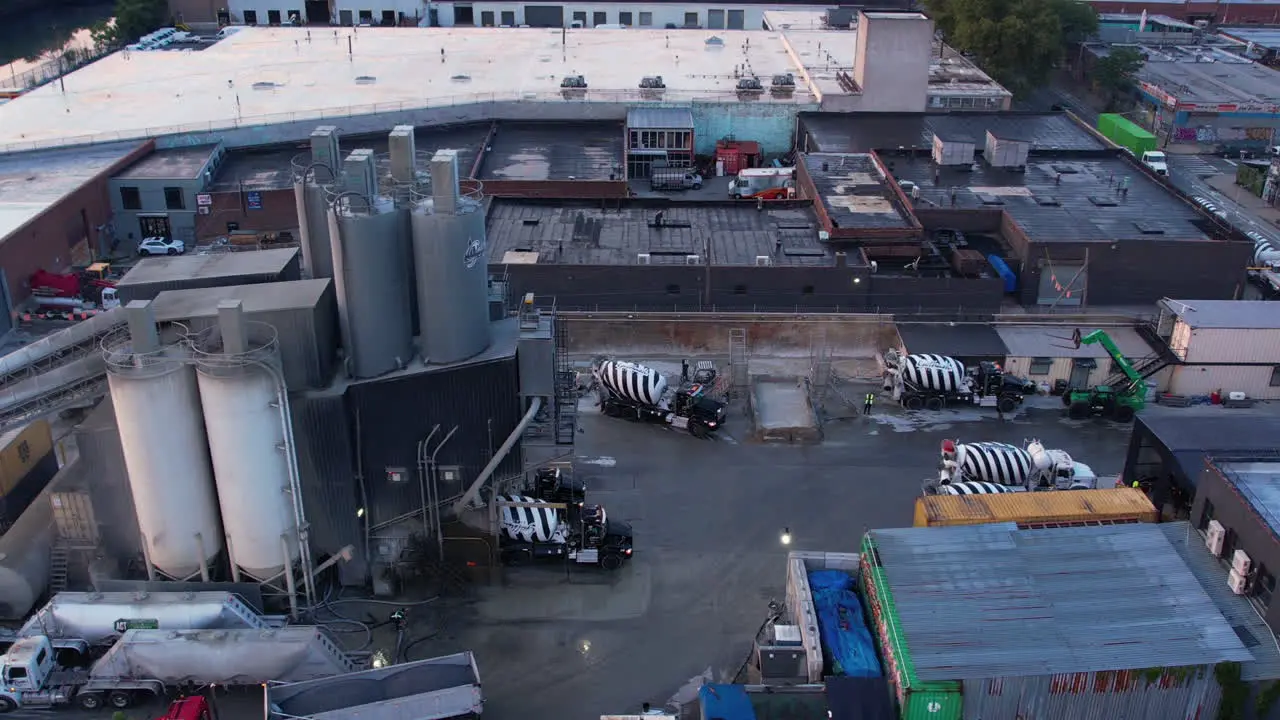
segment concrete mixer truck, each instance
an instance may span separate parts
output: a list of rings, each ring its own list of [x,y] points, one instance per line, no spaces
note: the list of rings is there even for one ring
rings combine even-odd
[[[1035,383],[1006,374],[997,363],[983,361],[975,368],[966,369],[963,363],[953,357],[929,354],[903,354],[893,348],[884,353],[884,367],[883,388],[907,410],[927,409],[937,411],[949,406],[969,406],[994,407],[1003,413],[1011,412],[1021,404],[1025,396],[1036,392]]]
[[[679,386],[673,388],[669,386],[665,377],[656,370],[640,364],[603,358],[598,358],[593,364],[593,374],[602,393],[601,410],[608,416],[669,425],[678,429],[684,429],[696,437],[707,438],[723,426],[726,416],[726,405],[710,396],[717,374],[711,363],[700,363],[690,380],[686,362]]]
[[[1088,465],[1074,461],[1067,452],[1056,449],[1048,449],[1038,440],[1031,440],[1024,449],[1010,444],[994,442],[960,443],[954,440],[944,440],[941,447],[941,460],[939,477],[935,487],[939,488],[954,484],[975,483],[1017,488],[1029,491],[1095,489],[1098,481],[1096,475]],[[976,486],[974,492],[946,494],[976,494],[990,490]]]
[[[497,496],[496,501],[500,509],[500,524],[499,545],[502,561],[508,565],[518,565],[537,560],[558,560],[599,566],[607,570],[618,570],[633,554],[632,529],[628,523],[609,519],[603,506],[591,504],[561,506],[526,496]]]

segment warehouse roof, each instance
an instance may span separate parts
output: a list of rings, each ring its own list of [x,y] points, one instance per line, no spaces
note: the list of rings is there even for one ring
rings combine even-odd
[[[1208,241],[1208,236],[1195,223],[1203,219],[1198,211],[1129,163],[1116,157],[1096,159],[1032,157],[1023,173],[992,167],[980,161],[971,169],[942,168],[935,176],[935,165],[926,159],[898,159],[891,171],[897,179],[915,181],[925,202],[944,208],[1002,210],[1009,214],[1033,242],[1114,242],[1122,240],[1171,240]],[[1117,188],[1125,177],[1131,182],[1126,196],[1119,193]],[[956,192],[955,205],[950,201],[953,187]]]
[[[629,202],[603,210],[598,203],[494,200],[487,218],[490,264],[651,265],[704,265],[708,256],[713,265],[756,265],[758,257],[766,257],[769,264],[784,266],[834,266],[834,253],[817,240],[818,222],[808,203],[785,203],[761,213],[752,205],[726,201],[706,203],[682,203],[665,207]],[[652,227],[659,208],[664,211],[663,228]]]
[[[198,178],[219,148],[216,144],[203,145],[157,150],[134,163],[114,177],[118,179],[177,179],[186,180]]]
[[[310,309],[318,305],[333,282],[328,279],[307,280],[162,291],[153,299],[152,306],[158,321],[166,321],[217,315],[217,306],[220,301],[234,299],[242,301],[244,312],[261,312],[291,309]]]
[[[759,30],[672,31],[640,28],[579,30],[512,28],[497,32],[489,28],[337,28],[247,27],[201,52],[118,52],[67,75],[62,83],[38,88],[0,107],[0,152],[9,144],[67,144],[98,139],[207,132],[242,126],[438,107],[437,117],[465,117],[459,106],[503,100],[526,103],[566,101],[559,84],[564,76],[583,74],[590,89],[569,94],[582,102],[622,104],[643,100],[638,84],[641,75],[661,75],[667,80],[663,101],[675,103],[714,99],[737,100],[735,68],[745,65],[764,78],[797,70],[777,34]],[[763,92],[754,103],[795,105],[814,101],[803,86],[785,97]],[[621,52],[637,62],[616,62]]]
[[[222,277],[248,275],[269,275],[282,272],[293,260],[299,251],[295,248],[241,252],[149,258],[142,259],[117,283],[117,287],[181,280],[198,277]]]
[[[479,178],[486,180],[607,180],[612,175],[623,181],[623,128],[618,122],[567,123],[502,123],[486,148]]]
[[[1033,676],[1161,667],[1210,666],[1221,662],[1253,660],[1251,655],[1157,524],[1020,530],[1012,523],[961,527],[876,530],[870,532],[916,673],[921,681]],[[1137,609],[1133,612],[1115,612],[1116,608]]]
[[[1218,26],[1217,29],[1219,34],[1267,49],[1280,49],[1280,29],[1254,26]]]
[[[896,328],[908,354],[936,354],[966,358],[1005,358],[1009,353],[1001,337],[991,325],[980,324],[900,323]]]
[[[1061,326],[1015,326],[1001,325],[996,327],[996,331],[1007,347],[1009,356],[1018,357],[1089,358],[1100,359],[1109,357],[1107,351],[1099,344],[1073,346],[1070,337],[1070,332]],[[1104,329],[1123,354],[1131,358],[1140,358],[1152,355],[1155,351],[1133,328],[1116,327]]]
[[[695,124],[690,110],[678,108],[631,108],[627,114],[627,129],[693,129]]]
[[[1094,152],[1110,154],[1106,146],[1098,137],[1063,113],[1024,113],[1020,112],[927,114],[919,113],[821,113],[807,112],[801,114],[801,122],[809,142],[808,149],[815,152],[867,152],[873,150],[908,149],[931,150],[934,133],[944,136],[963,135],[975,138],[980,150],[988,129],[998,137],[1024,140],[1032,143],[1032,152]]]
[[[1148,58],[1138,73],[1138,78],[1156,86],[1181,102],[1215,105],[1246,102],[1250,103],[1273,104],[1280,103],[1280,72],[1216,48],[1171,46],[1167,48],[1141,46],[1141,50]],[[1090,47],[1096,55],[1107,55],[1107,50]],[[1211,56],[1209,63],[1202,59],[1205,55]]]
[[[857,229],[896,228],[909,228],[915,225],[913,216],[902,206],[893,189],[892,184],[870,154],[804,154],[801,161],[834,227]]]
[[[138,143],[114,143],[96,146],[11,154],[0,153],[0,239],[17,230],[63,198],[78,189],[87,182],[125,160],[133,152],[139,148]],[[18,282],[19,278],[11,278],[10,282]]]
[[[1254,511],[1271,530],[1273,534],[1280,538],[1280,457],[1273,452],[1258,454],[1269,456],[1258,460],[1212,458],[1211,463],[1228,482],[1233,485]],[[1237,455],[1232,453],[1225,456],[1230,457]]]
[[[1267,301],[1221,300],[1179,300],[1166,298],[1159,304],[1193,329],[1280,329],[1280,306]]]

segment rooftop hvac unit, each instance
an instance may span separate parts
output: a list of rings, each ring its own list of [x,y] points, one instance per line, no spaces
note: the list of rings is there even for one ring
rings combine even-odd
[[[573,89],[586,89],[588,86],[584,76],[580,75],[574,76],[565,76],[560,83],[560,88]]]
[[[827,230],[822,230],[818,232],[818,240],[822,242],[826,242],[830,240],[830,234]]]
[[[754,92],[763,90],[763,86],[758,78],[751,77],[753,78],[743,78],[738,80],[736,87],[738,91]]]
[[[685,256],[685,260],[687,265],[695,265],[699,264],[700,256],[695,254],[689,254]]]
[[[637,263],[639,264],[646,265],[650,264],[651,257],[649,253],[637,253]]]
[[[1222,552],[1225,538],[1225,528],[1217,520],[1211,520],[1206,533],[1206,546],[1214,557],[1220,557]]]
[[[772,258],[767,255],[758,255],[755,259],[755,266],[772,266]]]
[[[1243,550],[1237,550],[1233,553],[1232,560],[1232,570],[1242,576],[1248,576],[1251,570],[1251,559]]]
[[[1234,594],[1241,595],[1246,594],[1247,588],[1247,580],[1245,576],[1232,569],[1229,574],[1228,579],[1228,585]]]
[[[666,87],[662,77],[660,76],[646,76],[641,79],[639,86],[642,89],[662,89]]]

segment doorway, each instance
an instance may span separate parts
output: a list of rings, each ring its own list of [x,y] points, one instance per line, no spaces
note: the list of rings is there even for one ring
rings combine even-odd
[[[169,217],[166,215],[149,215],[145,216],[139,215],[138,219],[142,238],[158,237],[171,238],[171,226]]]
[[[454,10],[454,25],[461,26],[471,26],[475,25],[474,10],[473,6],[469,5],[455,5]]]
[[[304,8],[307,23],[311,24],[328,25],[331,19],[329,8],[328,0],[306,0]]]
[[[1068,384],[1071,389],[1084,390],[1090,387],[1090,377],[1093,371],[1097,366],[1096,360],[1091,358],[1077,358],[1072,361],[1072,366]]]

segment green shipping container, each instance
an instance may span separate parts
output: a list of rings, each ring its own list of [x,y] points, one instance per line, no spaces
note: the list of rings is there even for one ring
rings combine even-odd
[[[1118,145],[1128,149],[1135,155],[1140,157],[1142,153],[1156,149],[1158,144],[1157,139],[1153,134],[1118,114],[1102,114],[1098,116],[1097,128],[1099,133]]]
[[[870,607],[874,632],[884,668],[897,699],[902,720],[962,720],[963,702],[961,683],[952,681],[921,682],[917,676],[900,625],[883,569],[878,563],[878,555],[868,534],[863,540],[859,581],[863,586],[861,590]]]

